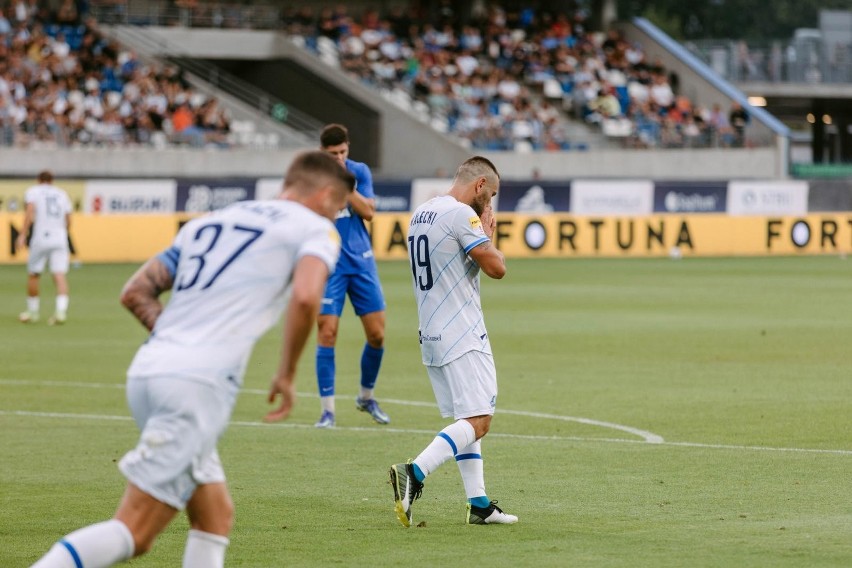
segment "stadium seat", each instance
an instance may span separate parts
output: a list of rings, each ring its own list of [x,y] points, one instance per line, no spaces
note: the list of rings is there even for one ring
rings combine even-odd
[[[633,130],[633,122],[626,118],[609,118],[607,119],[603,119],[601,126],[602,126],[602,131],[606,136],[623,138],[631,135]]]
[[[533,145],[529,141],[525,140],[517,140],[514,144],[514,151],[518,153],[525,154],[532,153],[534,149]]]
[[[562,86],[556,79],[546,79],[542,85],[543,89],[543,94],[546,98],[556,100],[562,99],[563,95],[563,91]]]
[[[340,63],[338,49],[334,41],[324,36],[320,36],[316,38],[316,47],[321,60],[327,64],[334,67],[339,67]]]
[[[256,126],[254,122],[249,120],[233,120],[230,125],[230,130],[234,140],[237,145],[255,145],[255,137],[254,137]]]

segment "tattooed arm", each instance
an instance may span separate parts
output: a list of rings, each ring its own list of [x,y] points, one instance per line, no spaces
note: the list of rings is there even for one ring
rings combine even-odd
[[[163,305],[158,298],[165,291],[171,289],[173,282],[172,276],[166,265],[157,257],[149,259],[127,282],[121,293],[120,300],[123,306],[129,310],[150,332],[163,309]]]
[[[468,254],[480,267],[485,274],[494,279],[502,279],[506,273],[505,259],[503,253],[493,246],[490,241],[486,241],[470,250]]]

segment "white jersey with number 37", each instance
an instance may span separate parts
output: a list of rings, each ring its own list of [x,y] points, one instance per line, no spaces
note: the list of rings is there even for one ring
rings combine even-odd
[[[478,351],[491,354],[491,348],[485,327],[480,298],[479,265],[467,254],[475,247],[489,241],[482,228],[480,219],[471,207],[448,195],[434,198],[420,206],[412,216],[408,236],[409,257],[414,279],[414,290],[418,308],[420,341],[423,363],[429,366],[442,366],[471,351]]]
[[[334,224],[298,203],[283,200],[240,202],[215,213],[189,221],[179,232],[172,247],[159,256],[160,260],[174,273],[171,299],[158,319],[150,338],[139,350],[128,372],[128,376],[147,376],[176,375],[213,383],[228,379],[239,384],[255,341],[280,318],[296,264],[304,256],[318,256],[332,272],[339,256],[340,240]]]

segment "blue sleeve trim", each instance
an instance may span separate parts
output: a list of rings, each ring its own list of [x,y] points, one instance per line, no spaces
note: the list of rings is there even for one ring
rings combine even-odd
[[[469,245],[464,249],[465,253],[467,253],[472,249],[481,244],[484,242],[489,241],[488,237],[483,237],[478,240],[475,241]]]
[[[176,273],[177,267],[180,257],[180,249],[175,246],[173,246],[160,253],[157,257],[166,267],[171,277],[174,278]]]

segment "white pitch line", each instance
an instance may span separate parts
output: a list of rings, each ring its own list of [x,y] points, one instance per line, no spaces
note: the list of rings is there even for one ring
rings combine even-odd
[[[32,411],[12,411],[0,410],[0,416],[13,416],[64,419],[119,421],[131,422],[133,419],[129,416],[64,413]],[[574,441],[583,442],[598,441],[628,443],[643,443],[638,440],[565,436],[524,435],[503,433],[493,433],[488,436],[512,439],[521,439],[545,441]],[[335,426],[335,430],[371,433],[396,433],[434,435],[434,430],[406,429],[380,426],[370,427],[353,427]],[[289,422],[279,423],[273,423],[246,421],[231,421],[228,426],[264,428],[302,429],[317,430],[313,424],[306,424]]]
[[[852,450],[823,449],[717,444],[663,441],[652,445],[660,446],[726,450],[791,453],[808,453],[852,456]],[[633,439],[562,436],[526,435],[505,433],[488,433],[489,438],[521,439],[539,441],[562,441],[592,443],[611,443],[643,445],[648,442]],[[0,416],[14,416],[71,419],[117,421],[131,422],[132,418],[128,416],[25,411],[12,411],[0,410]],[[406,429],[383,426],[367,427],[353,427],[335,426],[335,430],[371,433],[396,433],[433,435],[434,430]],[[242,427],[302,429],[315,430],[314,425],[295,423],[272,423],[245,421],[232,421],[229,425]]]
[[[658,444],[664,442],[664,438],[651,432],[628,426],[586,418],[506,409],[500,408],[497,413],[544,419],[565,421],[600,427],[624,432],[640,437],[645,443]],[[58,387],[107,388],[124,389],[124,384],[51,381],[7,380],[0,378],[0,385],[28,386],[32,385]],[[437,404],[419,401],[411,401],[382,398],[383,403],[421,407],[435,408]],[[261,389],[242,389],[241,393],[266,396],[269,392]],[[319,395],[314,393],[297,393],[297,396],[315,398]],[[354,400],[354,396],[337,395],[337,398]]]
[[[790,448],[765,446],[732,445],[683,442],[664,442],[664,445],[679,447],[691,447],[713,449],[740,450],[777,452],[806,453],[812,453],[842,455],[852,455],[852,450],[825,449],[811,448]]]
[[[594,437],[527,435],[494,432],[488,434],[490,438],[524,439],[543,441],[570,441],[639,444],[648,443],[662,446],[728,450],[826,454],[835,455],[852,455],[852,450],[807,448],[797,448],[665,441],[661,436],[642,430],[622,425],[585,418],[501,409],[500,413],[546,419],[569,421],[619,430],[639,436],[642,440],[616,438],[598,438]],[[0,379],[0,385],[21,386],[38,386],[125,389],[124,383],[102,383]],[[37,417],[127,421],[133,420],[128,416],[121,416],[0,410],[0,415],[12,415]],[[379,427],[347,427],[337,426],[337,430],[377,433],[385,432],[415,434],[434,434],[433,430],[403,429],[385,426]],[[293,423],[274,423],[239,421],[232,421],[231,424],[242,427],[268,427],[313,429],[314,425]],[[381,399],[385,402],[400,405],[434,408],[436,404],[427,402],[390,399]],[[268,391],[257,389],[243,389],[242,392],[255,395],[267,395]],[[317,393],[298,393],[299,397],[316,398]],[[355,396],[337,395],[337,398],[354,400]]]

